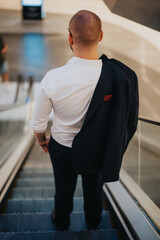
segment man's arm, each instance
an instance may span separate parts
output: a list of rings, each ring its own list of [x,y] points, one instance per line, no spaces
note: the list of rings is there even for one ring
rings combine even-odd
[[[45,82],[44,84],[44,79],[41,84],[41,85],[38,96],[36,99],[35,105],[31,122],[30,123],[31,126],[33,130],[35,136],[37,140],[39,145],[41,146],[45,153],[48,153],[48,144],[50,140],[50,138],[46,137],[46,132],[48,120],[52,109],[52,104],[51,100],[48,95],[45,83],[48,84]]]

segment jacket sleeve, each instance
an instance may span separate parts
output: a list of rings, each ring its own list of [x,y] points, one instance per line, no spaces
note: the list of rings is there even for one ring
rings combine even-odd
[[[139,101],[138,80],[136,75],[133,71],[133,81],[131,83],[131,106],[128,121],[126,132],[126,140],[124,144],[123,153],[123,155],[126,150],[130,141],[134,134],[137,128],[138,119],[139,107]]]
[[[126,71],[117,68],[114,72],[115,76],[115,93],[116,97],[112,111],[109,127],[108,135],[105,153],[102,170],[102,176],[103,182],[117,181],[119,178],[119,173],[121,166],[122,158],[125,151],[127,147],[137,128],[139,100],[138,95],[138,82],[136,74],[132,70],[127,68]]]

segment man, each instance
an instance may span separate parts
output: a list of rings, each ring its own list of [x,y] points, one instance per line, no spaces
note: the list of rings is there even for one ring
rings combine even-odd
[[[82,172],[82,180],[84,199],[84,207],[87,229],[96,229],[101,219],[102,205],[102,183],[106,178],[105,173],[102,181],[102,163],[103,159],[101,149],[106,149],[107,147],[101,148],[109,142],[103,132],[110,132],[106,127],[110,121],[108,119],[112,118],[111,110],[112,106],[114,114],[114,107],[117,103],[111,95],[115,93],[113,87],[117,85],[117,77],[113,75],[114,62],[111,67],[108,59],[105,55],[100,59],[98,59],[97,49],[99,41],[102,41],[103,33],[101,27],[101,20],[97,15],[89,11],[81,10],[72,17],[69,24],[69,29],[68,41],[74,55],[65,66],[51,70],[47,73],[41,83],[40,91],[36,103],[31,124],[39,144],[47,154],[49,151],[54,171],[56,192],[55,197],[55,208],[52,214],[52,218],[57,230],[65,230],[69,229],[70,219],[69,215],[72,211],[73,207],[73,195],[75,190],[77,178],[77,174]],[[48,119],[51,110],[53,110],[53,125],[51,129],[51,138],[46,138],[46,131]],[[98,92],[101,92],[108,88],[110,92],[104,93],[108,95],[102,95],[98,96]],[[113,132],[119,123],[119,121],[113,125]],[[125,83],[124,89],[132,84]],[[122,133],[121,139],[127,144]],[[109,171],[111,171],[112,164],[109,163]],[[96,141],[100,142],[99,146],[95,145]],[[122,104],[122,110],[127,108]],[[117,180],[118,176],[117,174],[113,180]],[[121,115],[129,116],[120,112]],[[120,119],[117,112],[117,119]],[[118,90],[116,95],[119,97]],[[112,158],[113,165],[115,160]],[[109,82],[105,82],[108,78]],[[100,102],[104,102],[100,106]],[[127,112],[131,112],[129,108]],[[120,155],[123,155],[121,150]]]
[[[6,53],[8,48],[7,45],[8,44],[5,44],[1,35],[0,36],[0,72],[2,76],[2,78],[4,82],[8,82],[9,80],[8,67],[8,63],[5,59],[5,53]]]

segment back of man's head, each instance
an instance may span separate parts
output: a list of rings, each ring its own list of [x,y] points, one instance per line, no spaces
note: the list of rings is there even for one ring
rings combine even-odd
[[[93,45],[97,43],[100,39],[101,35],[101,21],[99,17],[94,13],[86,10],[82,10],[78,12],[71,18],[69,25],[70,33],[71,33],[75,43],[79,45],[84,47],[88,47]]]

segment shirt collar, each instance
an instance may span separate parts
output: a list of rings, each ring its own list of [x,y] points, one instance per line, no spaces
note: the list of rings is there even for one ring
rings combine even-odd
[[[90,66],[89,65],[91,66],[96,65],[96,66],[102,63],[102,60],[101,59],[95,60],[90,60],[82,58],[74,57],[73,57],[67,62],[67,64],[71,64],[86,65]]]

